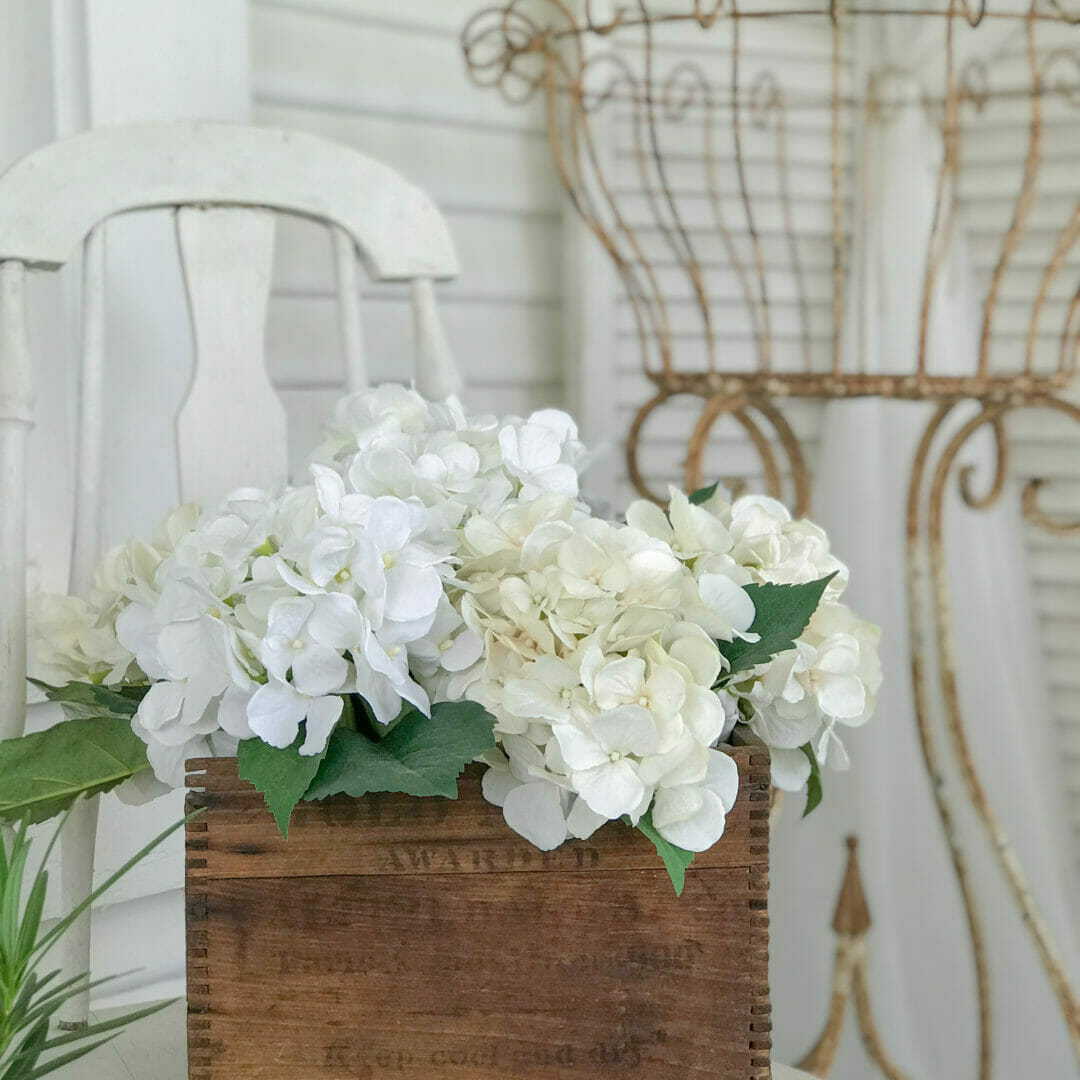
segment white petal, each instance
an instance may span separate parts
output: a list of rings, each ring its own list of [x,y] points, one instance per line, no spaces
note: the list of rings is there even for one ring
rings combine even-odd
[[[176,722],[183,705],[185,687],[183,683],[163,681],[153,684],[141,700],[137,711],[138,719],[147,732],[156,734],[163,728]]]
[[[709,750],[709,761],[707,773],[703,785],[719,797],[726,812],[730,812],[737,798],[739,785],[739,777],[738,768],[733,758],[728,754],[718,750]]]
[[[305,739],[299,750],[301,756],[315,756],[322,753],[329,737],[340,717],[343,709],[343,699],[339,696],[335,695],[313,699],[308,705],[307,714]]]
[[[592,834],[609,820],[591,809],[582,797],[576,798],[566,821],[567,827],[572,836],[580,840],[588,839]]]
[[[770,748],[771,770],[771,781],[774,786],[785,791],[796,792],[803,790],[810,776],[811,766],[809,759],[802,750]]]
[[[247,716],[247,707],[252,695],[251,693],[231,686],[225,693],[218,707],[217,718],[222,729],[228,734],[239,739],[251,738],[254,734],[249,727]]]
[[[681,492],[673,491],[669,508],[669,513],[676,539],[684,548],[683,555],[695,555],[703,552],[714,553],[725,553],[731,548],[732,538],[726,527],[711,513],[700,506],[690,503],[689,498]]]
[[[817,695],[819,707],[828,716],[843,719],[858,717],[864,711],[866,699],[864,686],[856,675],[835,675],[827,678],[819,690]]]
[[[281,749],[288,747],[296,740],[300,723],[306,715],[308,700],[286,683],[272,682],[260,687],[254,694],[248,707],[248,722],[255,735],[271,746]]]
[[[650,536],[670,541],[673,531],[666,515],[659,505],[648,500],[637,500],[630,505],[626,512],[625,518],[628,525],[641,530]]]
[[[370,509],[366,533],[366,537],[380,553],[397,552],[410,540],[412,529],[412,512],[408,504],[394,497],[384,496],[375,500]]]
[[[630,813],[638,804],[645,787],[634,766],[626,759],[613,762],[607,762],[601,766],[572,774],[572,780],[579,793],[593,811],[611,819]]]
[[[478,661],[483,654],[483,639],[472,630],[464,630],[454,639],[453,644],[449,649],[442,653],[441,664],[445,670],[453,672],[463,671]]]
[[[314,609],[313,601],[305,597],[293,597],[276,601],[269,609],[266,640],[272,649],[283,649],[300,636],[309,617]]]
[[[634,701],[643,691],[645,676],[645,661],[636,657],[625,657],[608,663],[596,674],[593,684],[593,696],[598,707],[605,710],[613,709],[620,705]]]
[[[751,728],[770,748],[797,749],[809,741],[817,731],[821,722],[819,714],[814,710],[794,716],[781,716],[774,707],[768,706],[757,713],[751,722]]]
[[[535,781],[518,786],[506,794],[503,805],[504,817],[509,827],[542,851],[551,850],[561,845],[567,837],[567,827],[561,804],[561,794],[558,788],[545,781]]]
[[[716,681],[721,669],[721,656],[715,643],[700,627],[689,624],[683,624],[672,629],[666,644],[666,650],[672,658],[682,663],[690,670],[695,682],[705,687],[711,687]]]
[[[191,759],[211,756],[209,745],[205,737],[199,737],[175,746],[168,746],[152,739],[147,745],[147,757],[157,779],[170,788],[181,788],[185,786],[186,772],[186,762]]]
[[[435,567],[418,568],[406,565],[396,565],[386,572],[385,618],[397,621],[408,621],[434,616],[439,600],[443,593],[443,584]]]
[[[310,468],[319,502],[325,512],[331,516],[337,518],[341,501],[345,494],[345,487],[342,478],[335,470],[323,465],[313,464]]]
[[[526,679],[511,679],[505,685],[503,692],[503,705],[506,710],[519,717],[540,718],[555,723],[565,722],[568,718],[568,707],[553,689],[541,683],[535,677]]]
[[[755,608],[749,594],[730,578],[722,574],[707,573],[702,575],[698,583],[699,593],[703,602],[727,621],[736,632],[746,632],[753,622],[755,615]]]
[[[292,683],[300,693],[315,697],[325,695],[341,689],[348,672],[348,665],[344,658],[334,650],[322,645],[312,645],[295,654],[292,664]]]
[[[591,732],[606,751],[642,756],[654,753],[659,749],[660,737],[652,714],[645,708],[635,705],[624,705],[593,718],[590,722]]]
[[[501,808],[509,792],[520,786],[520,781],[506,769],[491,767],[485,773],[482,779],[482,793],[485,799],[490,803]]]
[[[680,820],[669,820],[663,804],[671,791],[683,791],[687,789],[665,789],[657,792],[653,813],[653,821],[659,833],[672,844],[689,851],[700,852],[710,849],[723,835],[725,820],[725,809],[719,797],[709,789],[700,789],[701,803],[696,813]],[[658,812],[663,823],[657,820]]]
[[[316,598],[314,609],[307,623],[307,629],[313,639],[321,644],[340,650],[353,648],[362,639],[365,628],[365,623],[354,598],[342,593],[330,593]]]
[[[687,688],[687,695],[682,711],[683,720],[700,744],[710,747],[723,733],[728,719],[724,707],[714,691],[701,686],[692,685]]]
[[[597,739],[570,724],[556,724],[553,728],[553,732],[560,746],[564,759],[571,769],[588,769],[606,763],[609,759],[609,754]]]

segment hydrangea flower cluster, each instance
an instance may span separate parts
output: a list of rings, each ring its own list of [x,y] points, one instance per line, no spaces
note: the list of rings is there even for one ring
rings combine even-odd
[[[806,745],[843,762],[836,724],[858,724],[869,717],[879,680],[873,631],[836,602],[844,584],[843,566],[829,554],[825,535],[809,522],[795,522],[775,499],[743,498],[730,507],[717,496],[698,506],[673,489],[668,513],[645,501],[631,506],[625,526],[594,519],[566,498],[551,496],[466,523],[461,554],[459,606],[464,623],[487,643],[466,691],[493,713],[499,744],[483,786],[488,799],[501,805],[509,825],[542,849],[556,847],[569,837],[585,838],[608,820],[625,817],[636,826],[645,814],[664,840],[688,851],[705,851],[719,839],[738,787],[734,761],[717,748],[740,722],[771,747],[777,782],[797,790],[805,784],[812,768]],[[805,638],[775,661],[743,672],[730,672],[721,647],[737,638],[754,641],[755,606],[745,584],[794,584],[819,580],[835,573]],[[462,692],[460,675],[443,692]]]
[[[571,417],[554,409],[509,419],[467,415],[456,401],[430,403],[408,388],[389,385],[344,398],[311,465],[311,484],[274,493],[243,489],[209,512],[187,505],[171,513],[150,543],[134,540],[105,558],[88,598],[42,597],[36,611],[35,674],[52,685],[124,690],[139,699],[131,723],[159,782],[180,786],[186,759],[263,744],[319,763],[336,728],[355,723],[352,703],[360,703],[375,742],[409,714],[432,717],[442,703],[472,701],[487,710],[484,792],[516,831],[545,850],[622,817],[687,851],[703,851],[718,840],[738,787],[737,768],[721,747],[737,731],[770,747],[777,784],[800,789],[817,763],[847,765],[836,725],[859,725],[871,715],[879,681],[875,630],[839,603],[847,576],[818,527],[792,517],[773,499],[672,494],[669,510],[639,501],[620,524],[595,517],[578,497],[584,450]],[[767,631],[758,588],[818,583],[810,610],[777,656],[747,650]]]

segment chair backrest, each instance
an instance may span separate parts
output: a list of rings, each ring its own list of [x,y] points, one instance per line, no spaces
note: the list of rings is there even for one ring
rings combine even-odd
[[[175,210],[179,252],[191,314],[195,348],[195,374],[176,423],[181,495],[210,503],[240,483],[273,486],[286,479],[286,417],[264,365],[264,328],[270,285],[276,211],[317,219],[332,232],[347,388],[367,385],[356,261],[359,256],[372,280],[412,282],[417,389],[429,398],[442,399],[461,387],[439,320],[431,282],[456,276],[458,265],[446,223],[429,197],[393,170],[347,147],[295,132],[228,124],[174,122],[101,128],[49,145],[18,162],[0,178],[0,739],[21,733],[24,715],[26,434],[33,421],[32,367],[26,330],[24,289],[27,269],[57,270],[83,249],[82,344],[71,587],[76,593],[87,588],[100,553],[100,509],[103,491],[105,222],[118,215],[160,207]]]

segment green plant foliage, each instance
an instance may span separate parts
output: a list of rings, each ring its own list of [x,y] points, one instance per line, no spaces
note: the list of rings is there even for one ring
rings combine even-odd
[[[718,483],[714,483],[708,486],[698,489],[689,495],[688,499],[691,504],[700,505],[710,500],[715,494],[718,488]]]
[[[59,824],[32,873],[29,864],[32,845],[29,834],[29,820],[25,817],[0,846],[0,1080],[37,1080],[86,1055],[114,1038],[122,1028],[171,1004],[165,1001],[71,1033],[50,1036],[50,1024],[68,1000],[109,980],[90,980],[88,973],[61,980],[59,970],[40,973],[41,962],[89,906],[186,821],[181,821],[167,829],[129,860],[71,912],[43,933],[42,917],[48,890],[48,873],[45,867],[63,824]]]
[[[133,717],[137,711],[140,702],[150,686],[127,686],[115,689],[85,683],[73,682],[61,687],[53,686],[31,677],[28,681],[43,691],[48,699],[59,703],[68,717],[72,719],[80,719],[102,717]]]
[[[802,817],[806,817],[821,803],[823,796],[823,788],[820,767],[813,749],[809,742],[800,747],[811,763],[811,771],[807,783],[807,799]]]
[[[77,797],[105,792],[149,767],[145,744],[132,732],[129,717],[100,714],[64,721],[44,731],[0,742],[0,820],[19,820],[25,817],[32,823],[48,819],[70,807]]]
[[[457,779],[465,765],[494,746],[493,717],[473,701],[435,703],[430,719],[414,709],[400,719],[389,733],[376,741],[364,733],[339,725],[331,737],[325,759],[304,798],[316,800],[340,793],[358,797],[368,792],[402,792],[416,796],[457,797]]]
[[[237,754],[240,778],[248,780],[262,793],[283,837],[287,838],[291,814],[295,806],[304,796],[315,777],[326,754],[325,750],[319,755],[303,756],[298,752],[306,733],[302,730],[295,742],[289,748],[279,749],[270,746],[257,737],[240,741]]]
[[[759,641],[749,641],[737,638],[729,642],[718,642],[718,648],[729,664],[729,670],[722,678],[720,685],[792,648],[805,629],[818,606],[825,589],[835,573],[812,582],[792,585],[767,583],[743,586],[755,604],[755,618],[749,630],[759,635]]]
[[[685,885],[685,873],[695,857],[695,853],[675,846],[663,838],[652,823],[651,810],[643,815],[636,826],[654,845],[668,873],[677,896],[681,896]],[[622,819],[629,824],[629,818]]]

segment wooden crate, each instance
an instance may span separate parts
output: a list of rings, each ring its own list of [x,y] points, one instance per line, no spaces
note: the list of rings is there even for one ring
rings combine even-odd
[[[385,794],[298,806],[287,843],[280,838],[260,796],[237,776],[235,759],[190,762],[191,803],[207,810],[187,828],[189,1065],[192,1080],[588,1080],[628,1075],[638,1080],[755,1080],[769,1076],[770,1018],[767,963],[768,757],[761,750],[736,749],[741,790],[721,841],[690,868],[683,896],[677,899],[649,841],[617,823],[550,853],[539,852],[507,828],[499,810],[482,801],[478,768],[462,777],[458,801]]]

